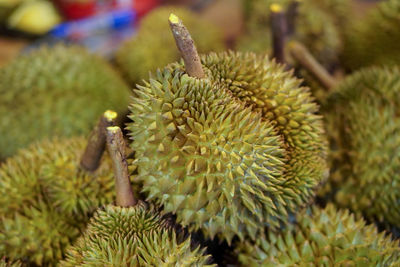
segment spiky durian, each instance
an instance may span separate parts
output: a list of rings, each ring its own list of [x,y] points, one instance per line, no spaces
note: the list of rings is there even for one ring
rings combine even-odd
[[[27,259],[32,263],[42,266],[54,265],[64,254],[66,247],[78,236],[88,221],[91,214],[100,206],[110,202],[114,196],[114,182],[111,162],[108,156],[103,157],[100,168],[92,173],[82,170],[78,165],[86,143],[83,138],[76,137],[69,139],[62,139],[34,144],[30,148],[21,150],[14,156],[6,160],[0,167],[0,256],[6,256],[11,259]]]
[[[376,65],[400,64],[400,33],[399,29],[400,21],[400,1],[396,0],[387,0],[379,3],[377,7],[372,10],[363,18],[359,20],[355,20],[352,25],[348,27],[345,36],[345,47],[342,58],[345,66],[352,70],[367,66]]]
[[[96,118],[107,108],[122,112],[128,103],[129,95],[129,89],[120,77],[101,59],[78,47],[58,45],[52,48],[45,47],[26,55],[21,56],[0,70],[0,158],[10,156],[15,153],[17,149],[25,147],[31,142],[48,137],[71,136],[89,132]]]
[[[118,52],[116,58],[118,65],[129,81],[133,84],[139,83],[142,79],[147,79],[150,71],[155,71],[158,67],[162,67],[179,59],[180,55],[175,46],[175,41],[171,35],[167,19],[170,13],[174,12],[184,20],[192,35],[200,52],[220,51],[224,48],[223,41],[221,37],[222,35],[216,26],[188,10],[181,7],[168,6],[158,8],[146,15],[141,22],[139,30],[137,34],[121,46]]]
[[[177,233],[168,221],[164,218],[152,207],[148,208],[143,202],[139,202],[136,206],[127,208],[109,205],[97,212],[90,222],[83,236],[78,239],[75,245],[69,248],[66,260],[61,262],[60,266],[154,266],[208,266],[209,256],[203,254],[205,249],[196,248],[191,250],[191,239]]]
[[[288,213],[297,210],[314,195],[314,187],[322,181],[326,170],[325,159],[325,140],[323,134],[321,118],[314,113],[319,109],[311,98],[307,88],[299,87],[300,82],[282,67],[267,58],[250,53],[246,54],[230,52],[200,56],[206,77],[202,79],[191,78],[186,74],[182,63],[176,63],[156,72],[149,80],[135,90],[136,95],[130,107],[132,123],[127,125],[133,140],[132,147],[136,153],[139,178],[144,184],[143,191],[147,193],[149,199],[164,205],[164,211],[176,213],[178,222],[193,230],[202,229],[207,237],[218,235],[229,242],[236,234],[241,239],[248,237],[255,239],[264,226],[275,227],[288,220]]]
[[[400,250],[398,241],[394,241],[384,232],[379,233],[375,225],[368,225],[361,219],[357,219],[347,210],[338,210],[330,203],[325,209],[315,207],[309,212],[305,212],[299,215],[296,224],[290,225],[281,232],[276,233],[270,232],[265,236],[258,239],[255,244],[246,241],[238,245],[237,251],[239,260],[243,266],[349,266],[400,266]]]
[[[338,62],[338,56],[342,48],[342,28],[348,18],[349,8],[349,0],[308,0],[306,1],[299,1],[298,15],[295,19],[295,30],[291,38],[303,42],[312,52],[315,57],[326,66],[330,66]],[[265,52],[269,53],[272,47],[271,33],[270,28],[270,16],[271,12],[269,8],[273,3],[279,3],[286,10],[293,0],[282,0],[278,1],[268,0],[244,0],[247,4],[246,25],[247,29],[247,33],[238,44],[238,49],[244,51]]]
[[[18,261],[12,262],[10,262],[8,261],[4,258],[0,260],[0,267],[20,267],[24,265],[20,264],[22,263]]]
[[[400,210],[398,204],[400,197],[400,176],[398,171],[400,167],[399,157],[400,153],[400,124],[398,108],[400,104],[400,69],[396,67],[372,67],[358,71],[346,79],[335,89],[335,93],[330,97],[324,110],[331,141],[332,175],[328,186],[335,195],[334,199],[340,206],[349,208],[353,211],[362,213],[368,219],[400,226]]]

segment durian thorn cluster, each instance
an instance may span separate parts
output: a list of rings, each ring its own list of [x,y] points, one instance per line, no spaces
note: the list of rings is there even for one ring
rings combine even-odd
[[[172,12],[169,17],[169,22],[173,36],[175,40],[177,47],[181,54],[185,64],[185,68],[188,75],[192,77],[198,78],[200,79],[205,77],[205,76],[197,50],[193,40],[189,32],[180,19],[175,15]]]

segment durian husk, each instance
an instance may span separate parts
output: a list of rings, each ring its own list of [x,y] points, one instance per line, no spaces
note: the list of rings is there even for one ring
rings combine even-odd
[[[296,223],[277,233],[271,232],[261,237],[255,243],[245,242],[238,244],[236,251],[242,266],[300,266],[400,266],[400,250],[398,241],[393,241],[387,233],[378,231],[374,225],[367,225],[363,219],[357,219],[347,210],[338,210],[333,204],[328,204],[326,208],[313,207],[311,211],[300,213]]]
[[[327,132],[329,133],[331,150],[330,154],[331,174],[329,181],[319,194],[320,196],[329,195],[339,206],[349,208],[354,212],[362,214],[370,221],[374,221],[388,225],[400,226],[400,210],[397,205],[400,198],[399,180],[400,176],[398,171],[400,167],[399,157],[400,153],[400,125],[398,108],[400,104],[400,69],[396,67],[370,67],[359,71],[346,78],[329,98],[326,106],[323,110],[326,120]]]
[[[400,65],[400,33],[399,29],[400,21],[400,1],[396,0],[387,0],[381,2],[361,19],[353,21],[351,25],[345,30],[344,49],[341,59],[345,67],[351,70],[356,70],[366,66],[378,65],[382,66],[387,65]]]
[[[79,137],[40,142],[22,150],[16,155],[6,160],[0,167],[0,257],[5,256],[11,260],[26,259],[31,263],[40,266],[54,266],[64,255],[66,247],[80,235],[90,217],[97,208],[111,202],[115,197],[113,167],[108,155],[104,155],[99,169],[92,174],[80,169],[79,163],[86,144],[85,138]]]
[[[204,255],[204,250],[199,247],[195,248],[191,248],[191,238],[185,238],[183,234],[176,233],[170,222],[166,221],[152,206],[149,207],[141,201],[135,206],[126,208],[108,205],[96,212],[82,237],[77,240],[76,244],[68,249],[68,254],[66,260],[61,262],[60,266],[66,267],[71,266],[166,266],[214,266],[208,264],[210,257],[209,255]]]
[[[207,77],[203,79],[192,78],[185,74],[183,63],[176,63],[154,73],[150,80],[138,85],[130,108],[132,123],[127,126],[133,140],[131,147],[136,153],[139,180],[143,182],[143,190],[148,198],[164,206],[165,212],[176,213],[178,222],[192,230],[201,229],[207,238],[217,236],[230,242],[234,237],[255,239],[265,226],[275,228],[288,221],[291,214],[300,209],[314,196],[314,188],[326,177],[326,146],[321,117],[315,114],[319,108],[313,101],[308,88],[300,87],[300,82],[281,66],[263,56],[230,52],[200,56]]]
[[[66,137],[88,133],[104,110],[109,109],[114,110],[122,114],[125,110],[129,101],[129,88],[122,79],[105,61],[82,48],[75,46],[58,45],[52,48],[43,47],[28,54],[21,55],[0,70],[0,159],[13,155],[19,148],[23,148],[35,141],[48,138],[65,136]]]
[[[213,51],[222,51],[224,48],[222,33],[216,26],[187,9],[176,6],[163,6],[152,11],[143,18],[140,24],[137,34],[123,44],[116,54],[116,62],[122,72],[130,83],[134,85],[143,79],[147,79],[150,72],[180,59],[180,55],[178,51],[168,23],[168,18],[171,13],[176,14],[185,24],[192,36],[199,52],[203,53]]]

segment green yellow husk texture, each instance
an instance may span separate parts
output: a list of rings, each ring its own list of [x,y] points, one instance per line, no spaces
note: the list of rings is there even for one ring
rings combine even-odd
[[[179,60],[180,56],[179,52],[176,48],[175,41],[171,33],[168,21],[168,17],[172,13],[176,14],[184,23],[190,32],[193,39],[199,52],[203,53],[211,51],[221,51],[224,47],[222,38],[222,34],[218,28],[214,25],[190,11],[181,7],[165,6],[156,9],[145,16],[141,22],[138,33],[124,44],[121,47],[117,53],[117,62],[119,67],[131,84],[139,83],[143,79],[148,79],[150,71],[154,71],[158,68]]]
[[[400,151],[400,124],[398,108],[400,104],[400,69],[396,67],[371,67],[356,72],[339,85],[337,92],[330,97],[325,111],[328,129],[331,139],[332,176],[328,185],[330,191],[334,193],[335,202],[341,206],[349,208],[355,212],[361,213],[368,219],[399,226],[400,212],[398,203],[400,198],[400,177],[399,173],[400,163],[399,159]]]
[[[347,28],[345,42],[345,48],[342,59],[346,67],[353,70],[368,66],[377,65],[387,65],[391,64],[396,65],[400,65],[400,50],[399,46],[400,40],[400,33],[399,29],[400,21],[400,1],[396,0],[388,0],[380,2],[377,7],[372,10],[361,19],[354,21],[352,25]]]
[[[30,263],[42,266],[53,266],[64,254],[66,248],[80,233],[95,210],[100,206],[111,202],[114,197],[114,179],[111,160],[107,156],[103,157],[100,168],[95,173],[88,173],[79,169],[79,162],[85,146],[86,142],[83,138],[76,137],[71,139],[60,139],[51,142],[47,141],[33,145],[27,149],[23,149],[14,156],[6,160],[0,167],[0,257],[5,256],[11,259],[28,259]]]
[[[186,239],[181,234],[177,234],[169,222],[161,217],[152,207],[148,208],[143,202],[139,202],[137,206],[126,208],[108,205],[102,209],[98,210],[90,222],[83,236],[78,239],[75,245],[69,248],[67,258],[60,266],[166,266],[208,266],[209,256],[203,255],[204,250],[199,247],[192,249],[190,237]]]
[[[319,109],[312,101],[307,88],[299,87],[300,82],[282,67],[266,58],[250,53],[246,54],[230,52],[200,56],[207,77],[203,79],[192,78],[185,74],[183,63],[176,63],[156,72],[149,81],[137,87],[133,101],[130,107],[132,123],[128,125],[133,141],[131,146],[136,153],[139,178],[143,183],[143,190],[151,200],[163,205],[166,212],[176,213],[178,222],[193,230],[202,229],[206,236],[213,237],[217,235],[230,242],[236,234],[241,240],[247,237],[255,239],[264,226],[279,227],[280,223],[287,221],[290,213],[307,203],[314,194],[314,187],[320,183],[326,171],[325,156],[326,143],[323,134],[321,118],[314,113]]]
[[[129,89],[117,73],[112,70],[110,66],[100,58],[89,53],[82,48],[71,46],[58,45],[52,48],[44,47],[17,58],[0,70],[0,159],[13,155],[17,149],[25,147],[33,141],[50,137],[70,136],[87,133],[105,109],[111,109],[120,112],[124,111],[128,103],[129,95]]]
[[[398,241],[392,241],[390,236],[387,236],[385,232],[379,232],[374,225],[368,225],[361,219],[357,219],[347,210],[338,210],[330,203],[326,208],[322,209],[315,206],[311,212],[305,212],[298,216],[297,223],[289,226],[280,233],[269,232],[265,237],[260,237],[255,244],[245,242],[238,245],[237,252],[242,266],[347,266],[400,266],[400,250]]]

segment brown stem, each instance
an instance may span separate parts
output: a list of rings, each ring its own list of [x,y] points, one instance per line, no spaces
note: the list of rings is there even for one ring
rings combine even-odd
[[[293,0],[288,7],[286,14],[287,20],[287,32],[289,36],[294,34],[296,30],[296,20],[298,16],[299,12],[299,5],[301,4],[302,0]]]
[[[116,199],[116,206],[126,207],[135,206],[137,201],[134,197],[130,181],[129,176],[128,166],[125,153],[125,143],[121,129],[117,125],[112,127],[107,127],[107,140],[108,150],[111,158],[113,162],[114,171],[115,175]]]
[[[103,113],[94,129],[93,130],[90,135],[84,152],[81,158],[80,164],[81,168],[87,171],[93,172],[99,167],[101,158],[105,149],[106,141],[106,129],[107,127],[115,125],[115,121],[117,117],[117,113],[113,111],[108,110]]]
[[[300,43],[295,41],[291,41],[289,45],[289,50],[291,54],[295,59],[295,60],[299,62],[301,66],[309,72],[328,90],[336,86],[337,82],[334,77],[330,75],[326,69],[315,59],[307,49],[307,48]]]
[[[197,50],[188,30],[183,24],[181,20],[175,15],[171,14],[169,18],[169,22],[171,29],[173,35],[177,46],[184,61],[186,71],[189,76],[197,78],[204,78],[205,76]]]
[[[285,63],[285,56],[284,52],[285,48],[286,36],[287,26],[285,14],[281,6],[277,4],[273,4],[270,6],[271,14],[271,26],[272,32],[273,52],[273,56],[277,62],[281,63]]]

